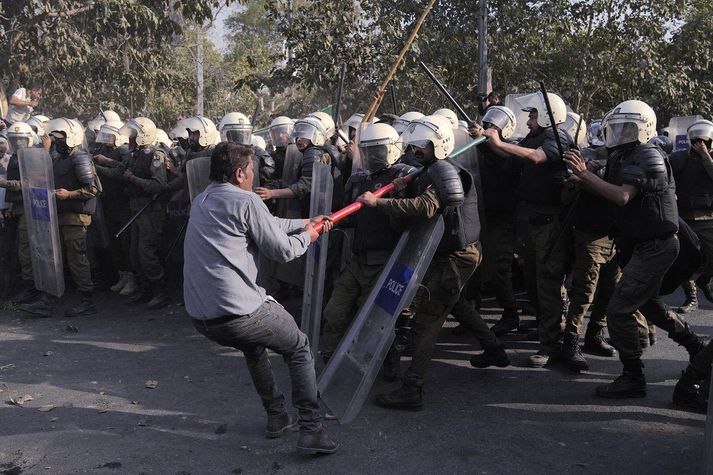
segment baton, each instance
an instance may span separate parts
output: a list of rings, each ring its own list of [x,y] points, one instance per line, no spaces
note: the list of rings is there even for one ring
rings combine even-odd
[[[124,233],[153,202],[158,198],[158,194],[155,194],[149,202],[148,202],[133,216],[130,219],[114,236],[115,238],[119,238],[120,235]]]
[[[420,61],[420,65],[424,71],[457,110],[461,115],[468,123],[469,127],[473,125],[475,122],[471,120],[465,111],[449,92],[443,84],[433,73],[427,66],[423,61]]]
[[[396,97],[394,84],[393,83],[390,85],[391,103],[392,101],[393,113],[395,115],[399,115],[397,111]]]
[[[342,66],[339,79],[338,90],[332,117],[335,124],[335,126],[338,122],[341,112],[343,91],[344,89],[344,83],[347,65],[343,62]]]
[[[329,220],[335,223],[357,212],[364,206],[361,202],[355,201],[349,205],[333,213],[329,216]],[[454,158],[463,153],[469,149],[486,141],[486,137],[480,137],[454,152],[449,158]],[[392,182],[383,186],[376,191],[372,192],[374,196],[378,198],[390,193],[395,189],[396,183]],[[406,183],[411,182],[423,172],[424,168],[419,168],[403,177],[399,177]],[[318,233],[321,233],[323,228],[323,221],[321,221],[313,226]]]

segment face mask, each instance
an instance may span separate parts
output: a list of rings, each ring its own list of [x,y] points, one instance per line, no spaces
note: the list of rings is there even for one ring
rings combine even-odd
[[[67,145],[66,140],[60,139],[56,139],[55,142],[55,150],[61,155],[66,156],[70,154],[71,148]]]

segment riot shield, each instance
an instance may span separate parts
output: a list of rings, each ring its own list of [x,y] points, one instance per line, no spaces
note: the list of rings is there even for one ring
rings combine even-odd
[[[307,250],[305,264],[305,275],[300,328],[308,337],[312,348],[318,348],[326,271],[327,253],[329,241],[329,233],[323,233]],[[331,166],[320,162],[315,162],[313,166],[313,177],[310,201],[310,217],[321,215],[329,215],[331,211],[333,184],[333,179],[331,173]]]
[[[409,230],[403,233],[385,267],[371,292],[319,378],[318,387],[321,399],[342,423],[348,423],[357,416],[375,380],[395,336],[394,325],[401,311],[410,304],[422,279],[426,272],[444,232],[443,217],[438,216],[426,221],[421,221]]]
[[[288,186],[297,182],[300,168],[302,163],[302,154],[297,148],[296,144],[291,144],[286,148],[282,179],[284,186]],[[277,213],[279,217],[292,219],[297,218],[301,218],[301,205],[298,199],[280,199],[278,202],[278,209]]]
[[[253,189],[259,187],[260,187],[260,157],[259,157],[255,154],[253,154],[253,158],[254,174],[252,186]]]
[[[367,171],[361,155],[361,152],[358,146],[359,145],[361,136],[369,124],[368,123],[360,122],[356,130],[354,141],[355,146],[353,148],[352,163],[352,167],[351,174],[363,173]]]
[[[59,232],[52,161],[48,152],[40,148],[23,148],[18,151],[19,164],[27,229],[31,255],[34,281],[37,289],[58,297],[63,295],[65,288],[60,236]]]
[[[189,195],[191,201],[207,187],[210,182],[209,176],[210,174],[210,163],[211,159],[207,156],[194,158],[186,162],[186,172]]]
[[[516,126],[513,135],[510,140],[516,143],[523,138],[530,132],[527,126],[527,122],[529,118],[529,113],[522,111],[522,105],[516,100],[521,97],[527,94],[508,94],[505,99],[503,106],[508,107],[514,114],[516,118]]]
[[[669,137],[673,144],[673,152],[684,150],[688,150],[689,144],[687,133],[687,129],[695,122],[704,118],[698,114],[694,116],[678,117],[671,117],[669,124]]]

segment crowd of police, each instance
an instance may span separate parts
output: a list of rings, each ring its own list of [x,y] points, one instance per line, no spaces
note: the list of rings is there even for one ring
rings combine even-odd
[[[252,188],[273,214],[286,218],[309,217],[314,163],[328,164],[334,187],[332,211],[358,200],[364,209],[336,226],[351,230],[351,239],[331,239],[320,345],[312,349],[328,362],[385,267],[402,232],[420,221],[442,215],[445,231],[413,301],[398,319],[396,339],[381,369],[385,379],[402,382],[396,391],[376,396],[376,404],[389,408],[421,410],[426,373],[443,323],[451,314],[483,349],[470,360],[475,368],[510,365],[503,336],[518,331],[539,342],[539,350],[528,359],[533,368],[561,362],[576,372],[590,369],[582,351],[605,357],[618,356],[624,366],[620,377],[595,391],[604,398],[642,397],[647,393],[641,353],[655,342],[655,325],[687,351],[691,362],[674,390],[674,404],[688,410],[705,411],[713,350],[685,323],[684,315],[697,307],[697,286],[713,302],[713,247],[713,122],[698,119],[687,129],[688,149],[671,153],[671,140],[657,133],[656,112],[639,100],[624,101],[587,127],[557,94],[537,92],[519,97],[514,108],[485,103],[477,123],[466,124],[447,108],[428,115],[412,112],[365,121],[362,114],[354,114],[338,128],[330,115],[319,111],[297,120],[275,117],[264,135],[256,135],[250,119],[242,113],[227,113],[218,124],[200,115],[181,120],[167,134],[145,116],[123,120],[113,111],[103,111],[85,126],[75,119],[30,115],[32,100],[8,115],[0,143],[0,186],[5,189],[0,257],[4,270],[3,289],[24,313],[52,316],[57,297],[36,289],[18,152],[29,147],[43,148],[51,157],[63,256],[82,301],[65,316],[84,316],[98,313],[92,293],[103,286],[153,311],[169,305],[183,265],[183,236],[195,191],[187,170],[192,160],[210,156],[219,142],[232,142],[252,147],[255,175]],[[259,281],[278,301],[299,293],[303,268],[265,264]],[[503,314],[490,329],[478,312],[482,287],[491,289]],[[536,324],[532,327],[519,320],[524,307],[515,296],[513,269],[519,270]],[[684,286],[686,300],[675,312],[662,302],[663,287]],[[680,259],[691,256],[690,245],[702,253],[704,266],[681,271]],[[476,154],[453,155],[458,148],[480,138]],[[514,137],[518,117],[525,113],[528,132],[525,137]],[[393,181],[397,191],[387,198],[373,193]],[[406,371],[401,375],[401,354],[412,356]],[[419,169],[423,171],[411,182],[403,178]]]

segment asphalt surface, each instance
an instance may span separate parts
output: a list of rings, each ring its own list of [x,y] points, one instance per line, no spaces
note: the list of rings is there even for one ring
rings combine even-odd
[[[154,312],[124,304],[123,298],[107,292],[98,294],[99,315],[93,317],[37,319],[9,308],[0,311],[0,474],[140,473],[181,474],[405,473],[534,474],[698,474],[703,455],[705,416],[671,409],[671,392],[687,362],[687,353],[659,331],[657,344],[645,352],[648,397],[614,402],[594,397],[594,388],[615,378],[622,369],[617,359],[588,356],[592,371],[576,375],[562,368],[527,369],[526,358],[537,350],[537,344],[514,334],[505,338],[513,366],[503,369],[473,370],[467,360],[478,349],[469,335],[453,335],[451,321],[445,326],[425,390],[425,408],[421,413],[381,409],[368,402],[354,423],[325,422],[330,435],[342,445],[338,454],[314,457],[295,454],[296,432],[272,441],[264,438],[265,416],[239,352],[213,344],[195,331],[180,305]],[[713,306],[705,301],[703,308],[687,319],[698,333],[713,335]],[[273,367],[287,395],[290,381],[281,357],[272,357]],[[57,309],[58,315],[77,298],[68,294]],[[393,384],[378,382],[371,394],[397,387]],[[675,294],[669,302],[678,305],[683,297]],[[486,310],[492,323],[498,316]]]

